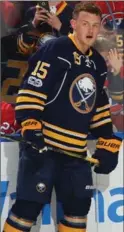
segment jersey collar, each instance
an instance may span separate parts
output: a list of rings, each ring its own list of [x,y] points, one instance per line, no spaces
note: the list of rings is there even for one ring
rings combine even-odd
[[[70,33],[68,36],[72,41],[73,43],[80,52],[82,53],[82,52],[79,47],[74,38],[74,34]],[[89,56],[92,56],[93,52],[90,48],[87,53],[87,54],[84,55],[91,57]]]

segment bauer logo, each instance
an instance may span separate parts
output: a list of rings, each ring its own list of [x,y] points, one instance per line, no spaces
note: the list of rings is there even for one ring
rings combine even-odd
[[[97,217],[96,221],[98,221],[100,223],[105,223],[106,221],[110,221],[114,223],[123,223],[124,221],[124,213],[123,209],[124,205],[124,188],[122,187],[115,187],[117,188],[108,189],[108,190],[105,194],[105,196],[101,191],[97,191],[97,195],[95,192],[94,197],[94,201],[97,202]],[[12,201],[12,203],[13,203],[16,197],[16,193],[14,192],[10,192],[9,189],[9,181],[1,181],[0,184],[1,189],[0,202],[0,208],[1,214],[6,207],[5,207],[6,201],[7,203],[6,198],[9,197],[9,202]],[[49,204],[46,204],[44,208],[42,214],[42,225],[47,225],[51,224],[51,208]],[[54,205],[55,207],[56,214],[57,224],[62,217],[63,217],[63,213],[61,205],[59,202],[55,203]],[[8,213],[9,212],[6,212],[6,217]]]

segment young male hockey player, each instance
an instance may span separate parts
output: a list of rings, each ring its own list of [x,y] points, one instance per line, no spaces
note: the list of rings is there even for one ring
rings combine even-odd
[[[73,34],[49,41],[32,57],[29,63],[29,68],[19,91],[17,99],[16,112],[17,119],[22,127],[22,135],[25,140],[30,141],[42,150],[46,145],[52,147],[56,151],[48,151],[41,154],[30,146],[26,145],[23,149],[22,155],[19,162],[19,168],[17,186],[17,198],[6,221],[4,228],[4,232],[26,232],[31,231],[31,227],[35,222],[44,204],[50,203],[53,186],[55,186],[58,201],[62,202],[64,213],[64,218],[60,222],[58,228],[59,232],[86,232],[87,222],[87,215],[90,209],[92,193],[92,189],[87,189],[87,185],[92,186],[92,181],[91,168],[90,164],[80,158],[87,155],[87,140],[88,132],[91,132],[98,140],[95,153],[92,155],[100,161],[100,165],[94,169],[96,173],[108,174],[115,169],[118,162],[118,154],[121,143],[120,139],[113,135],[112,128],[112,124],[108,100],[103,87],[107,72],[105,62],[99,53],[91,47],[95,41],[100,29],[101,17],[101,13],[98,7],[91,3],[81,3],[76,5],[71,22],[73,30]]]

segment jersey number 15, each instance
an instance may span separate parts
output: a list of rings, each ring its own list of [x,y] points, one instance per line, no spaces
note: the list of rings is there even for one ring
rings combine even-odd
[[[47,68],[51,67],[50,66],[50,64],[45,62],[38,61],[36,66],[34,70],[31,74],[32,75],[39,78],[44,79],[46,78],[48,72]]]

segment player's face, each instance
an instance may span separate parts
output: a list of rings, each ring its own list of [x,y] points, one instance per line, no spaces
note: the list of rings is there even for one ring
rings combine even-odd
[[[96,40],[98,33],[100,32],[101,20],[100,16],[98,16],[94,14],[81,11],[83,12],[80,12],[77,18],[78,19],[73,19],[71,20],[71,24],[73,29],[76,34],[77,37],[80,42],[81,43],[89,47],[93,45]]]

